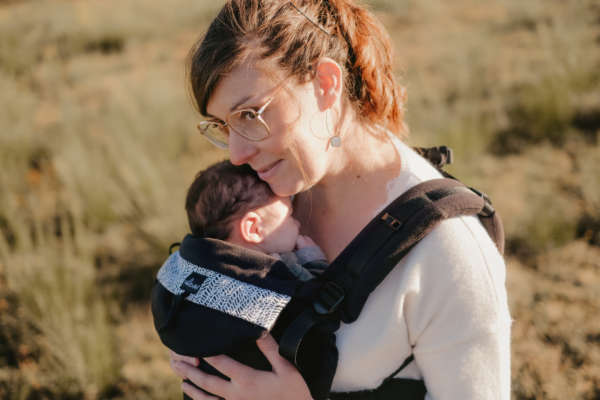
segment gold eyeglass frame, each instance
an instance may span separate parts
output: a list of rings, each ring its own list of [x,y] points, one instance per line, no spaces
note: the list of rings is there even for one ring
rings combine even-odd
[[[228,143],[224,143],[206,134],[209,128],[216,126],[220,128],[227,128],[242,137],[250,141],[257,142],[264,140],[270,136],[271,132],[269,126],[262,116],[262,115],[270,103],[275,99],[273,95],[269,100],[257,110],[248,107],[233,111],[227,116],[225,121],[209,120],[201,121],[197,126],[197,127],[201,134],[215,146],[226,150],[228,147]],[[232,115],[237,115],[246,112],[254,114],[256,119],[263,125],[266,131],[266,135],[264,137],[258,138],[249,137],[244,133],[232,126],[229,121]]]

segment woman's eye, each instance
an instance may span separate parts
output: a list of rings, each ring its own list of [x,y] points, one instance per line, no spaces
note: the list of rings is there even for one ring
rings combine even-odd
[[[257,115],[256,112],[255,112],[251,110],[244,110],[240,112],[240,118],[243,120],[250,121],[256,119]]]

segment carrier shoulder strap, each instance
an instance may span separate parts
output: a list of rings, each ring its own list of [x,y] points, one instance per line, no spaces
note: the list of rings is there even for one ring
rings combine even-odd
[[[477,215],[498,249],[502,254],[504,247],[504,235],[501,221],[487,197],[479,191],[470,188],[455,179],[442,178],[423,182],[408,190],[377,215],[354,239],[331,264],[327,271],[318,278],[323,282],[311,308],[307,308],[286,330],[280,340],[280,353],[291,361],[295,363],[302,338],[313,327],[324,320],[351,323],[357,319],[368,297],[395,266],[413,247],[443,220],[458,216]]]

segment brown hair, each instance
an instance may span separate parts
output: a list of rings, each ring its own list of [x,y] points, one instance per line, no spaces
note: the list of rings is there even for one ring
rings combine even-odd
[[[259,178],[255,171],[247,165],[236,166],[226,160],[217,163],[198,173],[188,190],[185,206],[191,231],[196,236],[226,240],[230,237],[233,221],[245,213],[266,204],[275,196],[267,184]]]
[[[354,0],[297,0],[293,2],[277,0],[229,0],[213,21],[204,36],[192,49],[189,56],[188,71],[192,94],[201,114],[207,115],[207,104],[221,78],[238,65],[244,62],[251,53],[261,59],[274,58],[283,70],[296,77],[300,83],[306,82],[313,74],[313,65],[319,58],[327,56],[337,61],[344,69],[346,93],[358,116],[372,123],[381,125],[398,134],[404,134],[403,111],[404,91],[396,84],[392,67],[392,53],[389,37],[382,26],[370,12]]]

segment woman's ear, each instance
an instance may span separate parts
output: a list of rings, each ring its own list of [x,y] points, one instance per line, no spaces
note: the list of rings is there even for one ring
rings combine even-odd
[[[332,59],[327,57],[323,57],[318,62],[315,69],[315,79],[314,79],[317,98],[318,98],[319,108],[323,111],[331,107],[342,93],[342,70],[338,63]]]
[[[242,240],[248,243],[257,244],[262,243],[264,239],[264,236],[262,231],[261,222],[262,221],[260,215],[253,211],[251,211],[244,214],[238,223],[239,228],[239,232]]]

